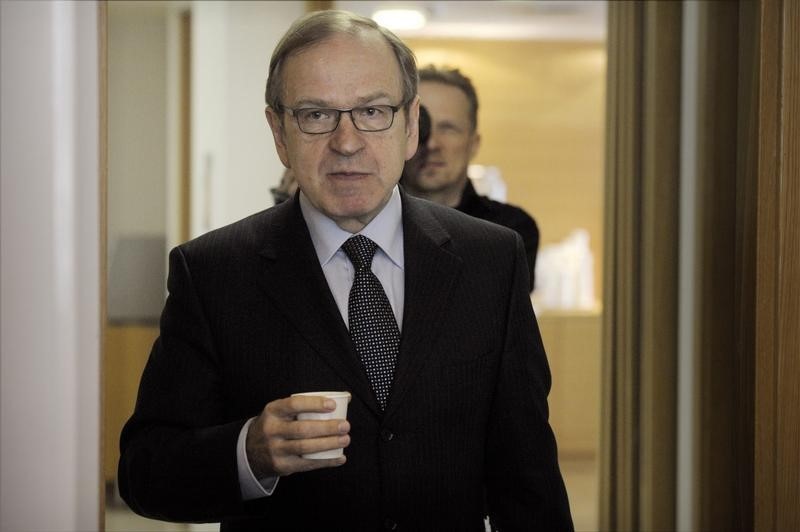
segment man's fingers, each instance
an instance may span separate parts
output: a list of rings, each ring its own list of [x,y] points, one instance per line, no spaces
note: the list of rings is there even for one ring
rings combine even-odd
[[[350,423],[343,419],[319,420],[301,420],[289,419],[272,416],[269,416],[265,419],[262,431],[266,439],[276,438],[297,440],[298,439],[315,438],[327,436],[348,434],[350,429]]]
[[[338,419],[332,420],[322,420],[294,421],[283,424],[281,436],[286,439],[293,440],[316,438],[327,436],[348,434],[350,429],[350,424],[346,420]]]
[[[337,467],[346,463],[346,456],[329,459],[305,459],[296,455],[290,455],[278,461],[276,468],[279,475],[284,476],[294,473],[303,472],[324,468]]]
[[[303,440],[287,440],[279,442],[273,442],[274,450],[272,454],[273,467],[277,474],[284,476],[294,473],[307,471],[329,467],[335,467],[343,465],[346,461],[345,456],[329,459],[311,459],[303,458],[302,455],[334,449],[348,446],[350,442],[349,436],[340,436]]]
[[[326,420],[308,419],[298,420],[297,415],[303,413],[327,413],[335,409],[335,402],[324,397],[314,396],[295,396],[269,402],[260,415],[253,422],[248,432],[246,444],[247,457],[254,472],[262,476],[277,475],[287,475],[292,473],[342,465],[346,461],[342,458],[328,459],[302,459],[302,455],[346,447],[350,444],[350,424],[344,419],[334,419]]]
[[[268,414],[286,418],[294,418],[299,414],[304,412],[315,413],[323,413],[332,412],[336,407],[336,403],[331,399],[318,396],[293,396],[282,399],[273,401],[267,404],[265,408]]]
[[[350,439],[349,435],[341,435],[339,436],[331,436],[308,439],[284,440],[276,444],[276,451],[282,455],[293,455],[297,456],[346,447],[350,444]]]
[[[307,471],[330,467],[337,467],[342,465],[346,462],[346,458],[343,454],[343,456],[332,459],[300,459],[299,464],[302,469],[299,471]]]

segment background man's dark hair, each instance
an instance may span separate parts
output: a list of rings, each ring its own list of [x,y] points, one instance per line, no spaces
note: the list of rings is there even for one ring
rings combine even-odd
[[[433,65],[427,65],[419,70],[419,82],[436,82],[455,87],[461,90],[467,97],[469,104],[469,113],[473,131],[477,128],[477,119],[479,103],[476,91],[470,79],[462,74],[457,68],[452,68],[444,67],[440,68]]]

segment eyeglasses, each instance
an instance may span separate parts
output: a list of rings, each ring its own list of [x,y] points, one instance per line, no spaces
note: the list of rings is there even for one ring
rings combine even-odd
[[[397,106],[385,105],[376,105],[346,109],[308,108],[294,109],[286,107],[282,108],[288,111],[294,116],[301,131],[308,134],[323,134],[337,130],[342,114],[349,113],[356,129],[365,132],[375,132],[387,130],[393,125],[394,116],[403,104]]]

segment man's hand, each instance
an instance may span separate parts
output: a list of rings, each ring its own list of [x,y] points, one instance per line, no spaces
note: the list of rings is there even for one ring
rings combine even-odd
[[[308,412],[324,413],[333,411],[336,406],[335,401],[324,397],[306,396],[295,396],[273,401],[267,404],[260,415],[250,424],[246,438],[246,452],[248,461],[255,476],[260,479],[272,476],[285,476],[294,473],[322,468],[339,466],[345,463],[346,456],[330,459],[304,459],[300,455],[345,447],[350,444],[349,423],[344,419],[298,421],[296,418],[299,413]]]

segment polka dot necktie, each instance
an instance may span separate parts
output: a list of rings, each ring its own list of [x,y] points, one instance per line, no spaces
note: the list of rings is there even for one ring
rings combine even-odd
[[[349,296],[348,312],[349,332],[381,408],[385,409],[389,393],[392,385],[400,338],[399,330],[391,306],[379,280],[370,269],[377,245],[365,236],[358,235],[349,239],[341,246],[355,268],[354,280]]]

